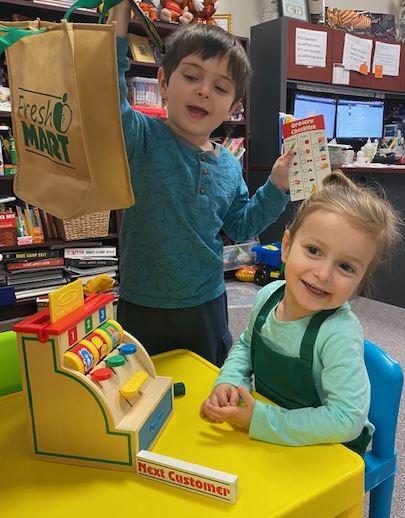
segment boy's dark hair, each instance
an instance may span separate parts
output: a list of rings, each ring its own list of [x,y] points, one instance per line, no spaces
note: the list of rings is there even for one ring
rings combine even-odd
[[[189,55],[194,54],[198,55],[203,60],[218,57],[227,57],[229,62],[229,72],[233,81],[235,82],[235,101],[241,99],[244,95],[251,76],[251,69],[248,58],[244,49],[240,43],[234,36],[223,29],[215,25],[199,24],[192,24],[188,25],[182,25],[165,40],[165,53],[162,60],[162,65],[164,70],[166,81],[169,82],[171,74],[175,71],[182,59]]]

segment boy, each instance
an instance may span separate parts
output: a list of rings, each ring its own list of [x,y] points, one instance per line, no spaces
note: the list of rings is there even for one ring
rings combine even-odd
[[[151,119],[133,110],[126,100],[127,90],[124,73],[128,68],[126,35],[130,10],[126,0],[111,10],[109,21],[117,22],[118,68],[123,126],[136,204],[124,212],[121,234],[121,280],[118,319],[125,329],[138,338],[151,355],[176,348],[188,348],[219,366],[223,364],[232,341],[228,328],[227,306],[223,273],[221,229],[234,241],[244,241],[258,234],[279,216],[287,202],[289,154],[279,157],[273,168],[271,178],[250,200],[238,160],[221,146],[215,146],[209,139],[210,135],[233,111],[240,103],[251,72],[245,51],[233,36],[215,26],[200,25],[180,26],[166,41],[166,52],[158,74],[160,92],[168,110],[168,120]]]

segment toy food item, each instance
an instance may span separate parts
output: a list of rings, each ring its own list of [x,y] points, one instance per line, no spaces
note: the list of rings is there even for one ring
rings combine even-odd
[[[213,17],[213,16],[217,9],[218,5],[218,1],[214,0],[189,0],[187,3],[189,10],[195,17],[199,23],[206,23],[211,24],[215,23]]]
[[[108,291],[112,288],[114,284],[114,280],[106,274],[99,274],[92,278],[85,284],[83,289],[86,294],[94,292]]]
[[[142,10],[149,18],[149,19],[153,22],[157,21],[158,17],[157,10],[158,10],[156,6],[153,2],[148,2],[144,1],[139,3],[139,6]]]
[[[163,0],[159,3],[161,4],[161,9],[159,15],[160,21],[173,22],[177,22],[185,24],[191,23],[194,18],[194,16],[189,10],[187,3],[183,0]]]
[[[246,266],[236,271],[235,276],[238,280],[248,282],[253,282],[255,277],[256,269],[257,271],[257,266]]]

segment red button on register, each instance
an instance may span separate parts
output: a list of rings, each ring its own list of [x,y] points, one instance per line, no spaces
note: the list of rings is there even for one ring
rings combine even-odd
[[[112,373],[111,369],[107,368],[100,368],[91,373],[91,376],[92,380],[97,382],[106,380],[111,378],[112,374]]]

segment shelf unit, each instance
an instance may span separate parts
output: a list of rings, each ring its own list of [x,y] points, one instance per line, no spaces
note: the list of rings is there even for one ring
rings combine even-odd
[[[252,66],[255,72],[252,82],[251,95],[251,170],[264,165],[271,167],[278,155],[279,136],[278,129],[278,112],[286,112],[289,108],[289,92],[300,89],[310,92],[319,92],[385,99],[405,99],[405,44],[398,42],[401,46],[400,76],[393,78],[389,76],[377,80],[370,74],[364,76],[357,72],[350,71],[349,85],[332,84],[333,70],[333,63],[342,63],[344,39],[345,32],[338,30],[333,30],[327,27],[294,20],[286,17],[252,27],[250,44]],[[295,64],[295,38],[297,28],[327,33],[326,66],[322,68]]]
[[[325,92],[331,94],[390,100],[394,99],[405,103],[405,43],[401,44],[400,76],[375,79],[371,74],[364,76],[359,73],[350,71],[349,85],[332,84],[333,63],[342,63],[344,39],[345,32],[284,17],[278,19],[254,26],[251,30],[250,47],[252,66],[255,72],[251,89],[251,160],[249,182],[249,188],[252,193],[267,179],[270,170],[279,154],[279,131],[278,116],[279,112],[289,112],[291,108],[291,99],[295,90],[305,90],[309,93]],[[359,169],[349,168],[345,170],[355,181],[372,185],[377,184],[383,187],[395,207],[405,216],[405,174],[405,167],[397,169],[382,168],[377,170],[372,167]],[[405,307],[405,250],[403,246],[392,253],[392,268],[379,270],[375,277],[376,290],[372,297],[378,300],[400,306]],[[326,66],[322,68],[297,65],[295,58],[295,42],[297,28],[327,32]],[[292,218],[296,210],[296,204],[289,204],[285,211],[277,221],[262,233],[261,238],[264,243],[280,240],[286,225]]]
[[[66,8],[22,0],[13,0],[15,1],[1,0],[1,20],[12,20],[12,16],[15,14],[28,19],[34,19],[38,18],[49,21],[60,21]],[[11,251],[16,250],[20,251],[32,249],[62,248],[64,244],[76,244],[93,242],[97,241],[107,245],[114,244],[118,249],[119,230],[121,218],[121,211],[114,211],[110,214],[112,219],[111,226],[115,230],[104,237],[65,241],[61,239],[56,239],[48,240],[40,244],[19,245],[2,247],[1,252]],[[36,312],[36,307],[35,298],[19,300],[12,306],[0,306],[0,331],[10,328],[15,321]],[[13,195],[13,180],[14,176],[0,176],[0,197]],[[81,11],[71,16],[72,21],[79,22],[94,22],[98,19],[95,12]],[[6,111],[0,111],[0,124],[12,126],[11,113]]]

